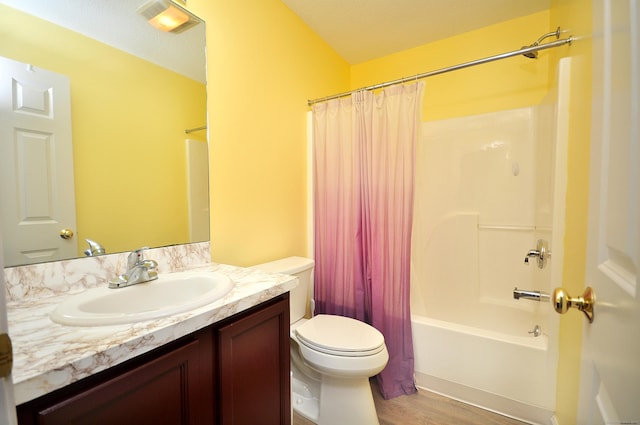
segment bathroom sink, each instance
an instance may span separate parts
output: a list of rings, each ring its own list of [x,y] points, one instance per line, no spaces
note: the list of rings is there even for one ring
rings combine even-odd
[[[161,275],[156,280],[118,289],[111,289],[107,287],[94,288],[72,296],[60,303],[50,315],[51,320],[60,324],[76,326],[97,326],[129,323],[163,317],[191,310],[213,302],[225,296],[233,287],[232,281],[226,276],[220,273],[198,271],[200,272],[180,272]]]

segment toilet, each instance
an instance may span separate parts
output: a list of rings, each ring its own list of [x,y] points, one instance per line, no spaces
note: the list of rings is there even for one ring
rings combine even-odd
[[[313,260],[301,257],[290,257],[252,267],[268,273],[293,275],[299,279],[298,286],[290,292],[290,330],[291,340],[292,406],[295,411],[309,420],[319,425],[347,424],[352,425],[379,425],[369,382],[369,378],[379,373],[387,364],[388,354],[383,335],[369,324],[353,319],[335,315],[318,315],[308,319],[304,318],[308,308],[313,314],[312,285]]]

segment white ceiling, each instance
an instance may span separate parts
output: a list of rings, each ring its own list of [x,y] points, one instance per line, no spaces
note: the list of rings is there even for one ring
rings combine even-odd
[[[350,64],[356,64],[465,32],[548,9],[551,0],[281,0],[306,23],[343,58]]]
[[[1,3],[85,35],[201,82],[206,82],[205,39],[205,25],[197,25],[181,33],[165,33],[150,26],[143,17],[136,12],[139,6],[147,2],[147,0],[0,0]]]

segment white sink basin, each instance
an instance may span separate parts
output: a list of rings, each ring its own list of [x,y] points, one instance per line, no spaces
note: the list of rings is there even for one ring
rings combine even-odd
[[[94,288],[70,297],[58,305],[50,316],[51,320],[60,324],[76,326],[96,326],[129,323],[163,317],[191,310],[213,302],[225,296],[233,287],[232,281],[226,276],[220,273],[198,271],[200,272],[182,272],[160,275],[157,280],[116,289],[106,287]]]

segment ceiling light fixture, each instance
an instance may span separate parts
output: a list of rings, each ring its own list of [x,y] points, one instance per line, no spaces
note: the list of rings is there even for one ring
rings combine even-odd
[[[180,33],[193,26],[198,24],[198,20],[189,12],[176,4],[165,0],[151,0],[138,8],[137,12],[148,20],[151,25],[160,30],[166,32]]]

